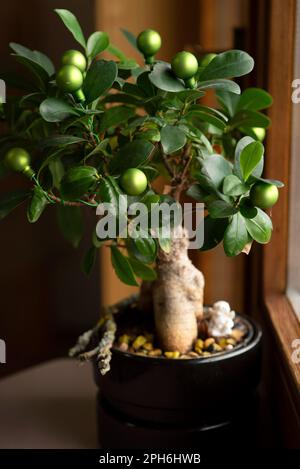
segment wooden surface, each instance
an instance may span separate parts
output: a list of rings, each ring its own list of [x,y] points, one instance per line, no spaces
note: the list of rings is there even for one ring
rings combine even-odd
[[[21,372],[0,381],[0,449],[88,449],[97,448],[96,423],[96,387],[93,382],[91,365],[80,366],[73,360],[62,359],[48,362]]]

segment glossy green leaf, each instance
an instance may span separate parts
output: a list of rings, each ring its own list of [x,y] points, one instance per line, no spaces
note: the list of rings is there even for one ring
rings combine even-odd
[[[198,90],[201,90],[212,89],[230,92],[239,95],[240,93],[240,88],[238,84],[231,80],[221,79],[211,79],[213,80],[208,80],[199,82],[197,86]]]
[[[228,219],[212,219],[208,214],[204,220],[204,242],[200,250],[204,251],[212,249],[218,245],[222,240],[224,236],[225,231],[228,225]]]
[[[95,31],[89,38],[87,42],[87,46],[86,49],[87,55],[90,59],[94,59],[97,55],[105,50],[109,45],[109,37],[107,33],[105,32],[99,31]]]
[[[60,188],[61,195],[63,199],[68,200],[75,200],[81,197],[86,193],[94,188],[97,181],[99,177],[96,168],[89,166],[74,166],[69,169],[66,173],[61,181]]]
[[[242,182],[241,181],[238,177],[232,174],[227,176],[226,176],[223,182],[223,192],[225,195],[232,196],[238,196],[244,194],[249,191],[249,187]]]
[[[149,75],[149,79],[156,87],[164,91],[171,92],[176,92],[185,90],[185,87],[182,81],[177,78],[172,71],[169,63],[163,62],[159,62],[154,65],[152,72]]]
[[[123,34],[130,44],[137,50],[138,50],[137,46],[137,42],[136,37],[133,33],[124,28],[121,28],[121,30]]]
[[[237,106],[239,102],[240,98],[240,96],[235,93],[225,90],[217,90],[217,98],[223,109],[225,109],[230,117],[233,117],[236,112]]]
[[[272,222],[269,216],[265,212],[260,209],[256,207],[258,214],[253,218],[249,219],[245,219],[246,227],[248,232],[253,239],[259,243],[264,244],[269,242],[271,237],[273,227]]]
[[[64,9],[55,9],[55,11],[60,17],[63,22],[67,28],[71,33],[76,41],[84,48],[86,48],[86,42],[80,25],[75,15],[68,10]]]
[[[263,156],[264,152],[264,147],[261,142],[256,141],[251,143],[244,148],[241,153],[240,158],[240,163],[241,173],[244,181],[247,181],[249,177],[260,162]]]
[[[61,99],[57,98],[47,98],[40,104],[39,111],[43,119],[48,122],[60,122],[73,115],[78,115],[78,112],[70,105]]]
[[[28,206],[27,211],[27,218],[30,223],[34,223],[39,219],[49,202],[43,190],[40,186],[35,186],[33,190],[33,194]]]
[[[194,122],[197,118],[199,120],[212,125],[223,131],[225,130],[226,126],[226,122],[216,115],[203,110],[195,110],[197,109],[190,111],[183,117],[188,120],[192,118]]]
[[[211,218],[215,219],[216,218],[227,218],[232,215],[233,215],[238,212],[237,208],[230,204],[222,200],[217,200],[211,202],[207,204],[208,211]]]
[[[250,110],[257,111],[268,108],[272,105],[272,99],[271,95],[264,90],[259,88],[247,88],[241,95],[237,106],[237,110],[243,110],[247,109]]]
[[[127,238],[127,247],[130,255],[135,257],[138,260],[143,263],[150,264],[154,262],[156,258],[157,250],[157,246],[155,241],[152,237],[148,236],[141,237],[135,238]]]
[[[52,136],[47,138],[38,143],[39,144],[41,148],[59,147],[65,147],[69,145],[77,144],[86,141],[86,140],[80,137],[69,135],[54,135]]]
[[[235,151],[234,164],[233,173],[237,176],[243,181],[243,177],[240,164],[240,159],[242,151],[249,145],[255,141],[252,137],[246,136],[239,140],[239,142],[237,143]],[[252,177],[257,178],[261,177],[263,171],[264,163],[264,158],[262,157],[258,164],[253,171],[252,174],[249,179],[249,182],[252,182]]]
[[[236,113],[234,117],[230,120],[229,124],[232,129],[239,127],[256,127],[265,128],[269,127],[271,122],[269,118],[265,115],[257,111],[255,111],[248,109],[244,109],[246,110],[241,110]]]
[[[49,169],[52,176],[53,184],[58,190],[60,187],[60,183],[65,173],[64,165],[63,164],[60,158],[53,158],[49,163]]]
[[[145,281],[152,281],[156,279],[157,275],[154,269],[137,260],[133,258],[128,258],[129,262],[135,275],[139,278]]]
[[[97,99],[110,89],[114,82],[117,76],[118,71],[116,63],[113,61],[98,60],[93,63],[89,69],[83,84],[83,92],[85,96],[87,105]]]
[[[99,132],[103,132],[111,127],[117,126],[127,121],[135,115],[135,111],[132,107],[118,106],[107,109],[101,118],[99,128]]]
[[[275,186],[279,188],[283,188],[285,185],[282,181],[271,179],[267,178],[269,179],[258,177],[257,179],[266,183],[275,185]]]
[[[57,208],[58,224],[61,231],[65,239],[73,245],[73,247],[77,248],[82,238],[83,234],[84,227],[81,209],[78,207],[59,205]]]
[[[224,158],[220,155],[212,155],[205,158],[202,163],[202,167],[209,176],[213,182],[216,188],[220,188],[222,184],[225,177],[232,173],[232,165]]]
[[[49,57],[44,54],[41,52],[35,50],[31,50],[26,47],[16,43],[12,42],[11,41],[10,46],[18,56],[21,56],[35,63],[44,69],[48,75],[48,76],[52,76],[55,72],[55,69],[53,64]]]
[[[41,91],[45,91],[46,85],[49,79],[47,72],[38,64],[35,62],[25,57],[15,54],[13,54],[17,61],[23,65],[30,70],[33,75],[35,79],[35,82],[37,86]]]
[[[248,241],[248,235],[246,227],[245,220],[241,214],[237,212],[233,217],[225,232],[223,242],[224,250],[227,256],[235,256],[241,253],[244,247]]]
[[[136,139],[129,143],[124,145],[117,153],[111,161],[110,168],[113,174],[119,174],[126,169],[134,167],[138,167],[144,165],[147,161],[153,151],[154,147],[150,142],[146,140]]]
[[[98,194],[101,200],[101,202],[110,203],[114,209],[117,217],[122,214],[122,215],[126,215],[123,209],[120,214],[122,207],[120,207],[120,197],[122,196],[122,192],[119,186],[115,180],[112,176],[107,176],[104,178],[102,178],[99,185]]]
[[[135,286],[139,286],[135,279],[134,273],[129,261],[121,252],[117,247],[113,246],[111,248],[111,259],[112,265],[117,275],[122,282],[128,285]]]
[[[176,126],[167,125],[161,129],[161,142],[163,149],[164,153],[168,155],[177,151],[184,147],[186,143],[186,137],[185,133]]]
[[[0,200],[0,220],[4,219],[8,214],[28,198],[29,194],[28,190],[19,189],[12,192],[11,192],[1,195]]]
[[[188,196],[199,202],[204,202],[209,193],[202,188],[200,184],[192,184],[194,185],[190,186],[186,193]]]
[[[221,78],[225,78],[238,77],[247,74],[251,72],[254,66],[254,62],[251,56],[245,52],[240,50],[230,50],[219,54],[203,69],[198,77],[199,81],[216,79]]]

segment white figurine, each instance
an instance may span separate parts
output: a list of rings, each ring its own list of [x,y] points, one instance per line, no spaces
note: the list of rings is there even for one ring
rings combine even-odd
[[[221,337],[225,336],[230,335],[234,326],[234,322],[235,312],[231,310],[229,303],[225,301],[216,301],[213,305],[209,310],[208,332],[210,336],[217,337]]]

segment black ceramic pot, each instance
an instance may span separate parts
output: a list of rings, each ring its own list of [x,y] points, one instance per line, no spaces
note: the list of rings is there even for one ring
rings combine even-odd
[[[132,448],[149,446],[149,431],[153,438],[153,447],[161,447],[158,443],[169,444],[173,447],[182,445],[184,440],[183,435],[198,435],[219,433],[223,434],[227,427],[241,418],[250,427],[249,419],[253,413],[253,399],[260,377],[261,351],[261,329],[253,320],[242,317],[248,327],[249,332],[243,345],[223,354],[196,359],[170,359],[139,356],[117,350],[113,350],[110,372],[102,377],[94,364],[95,380],[100,389],[99,406],[99,417],[100,443],[105,447],[122,447]],[[166,437],[166,443],[162,435],[162,431]]]

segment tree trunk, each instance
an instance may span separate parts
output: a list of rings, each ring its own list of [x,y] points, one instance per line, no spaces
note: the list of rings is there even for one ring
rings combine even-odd
[[[157,271],[158,277],[156,281],[153,285],[153,302],[156,330],[161,347],[167,351],[177,351],[184,353],[189,351],[197,337],[197,318],[201,318],[203,314],[203,301],[204,279],[203,274],[193,265],[188,256],[188,248],[189,242],[187,231],[181,227],[177,229],[177,237],[173,239],[171,252],[168,254],[162,251],[159,253],[157,261]]]

